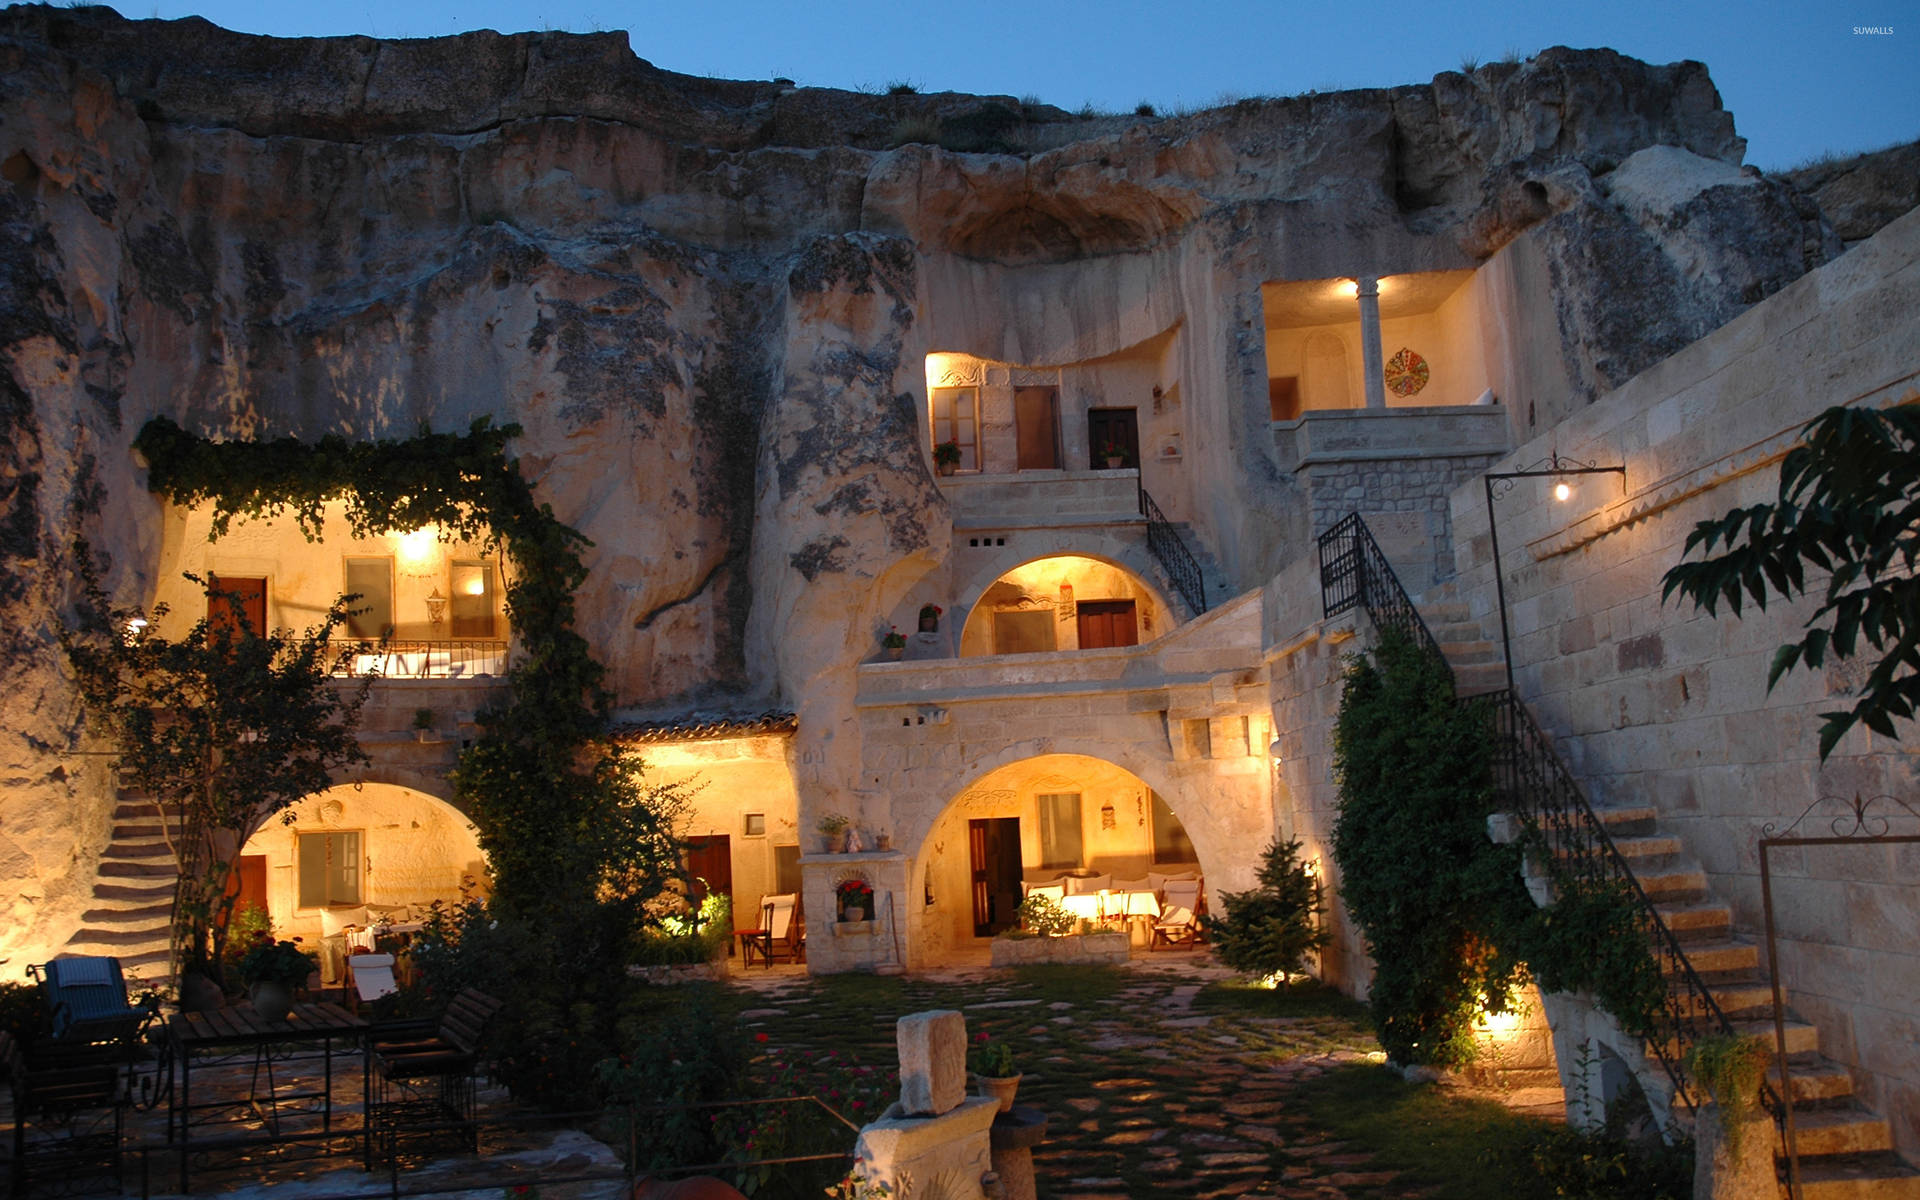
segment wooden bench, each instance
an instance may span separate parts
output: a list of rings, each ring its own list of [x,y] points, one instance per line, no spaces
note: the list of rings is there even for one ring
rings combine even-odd
[[[471,1149],[477,1141],[474,1083],[486,1028],[502,1008],[502,1002],[476,989],[465,989],[455,997],[430,1035],[418,1036],[416,1031],[374,1029],[372,1053],[379,1091],[373,1106],[371,1127],[392,1137],[410,1128],[437,1129],[451,1126]]]

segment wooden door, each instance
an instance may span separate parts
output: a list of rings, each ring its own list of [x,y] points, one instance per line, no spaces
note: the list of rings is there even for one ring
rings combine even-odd
[[[213,629],[233,629],[235,609],[221,593],[229,593],[238,599],[240,615],[248,631],[258,636],[266,631],[266,578],[215,576],[208,575],[207,618]]]
[[[710,835],[688,840],[685,844],[684,854],[688,884],[688,900],[696,905],[710,893],[732,897],[730,835]]]
[[[1121,600],[1081,601],[1076,606],[1078,638],[1080,650],[1137,645],[1137,635],[1134,600]]]
[[[1090,465],[1095,470],[1107,469],[1108,449],[1119,448],[1122,468],[1137,467],[1140,463],[1136,411],[1132,408],[1097,408],[1088,410]]]
[[[1061,465],[1058,446],[1057,389],[1053,387],[1023,387],[1015,390],[1014,399],[1018,470],[1058,469]]]
[[[969,820],[970,875],[975,936],[989,937],[1015,924],[1021,896],[1020,879],[1021,869],[1019,821],[1016,817]]]
[[[257,907],[264,911],[267,909],[267,855],[240,855],[235,860],[227,877],[226,894],[235,899],[231,912],[236,914],[249,907]]]

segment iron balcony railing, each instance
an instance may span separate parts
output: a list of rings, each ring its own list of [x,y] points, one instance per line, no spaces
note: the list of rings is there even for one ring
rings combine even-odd
[[[1695,1040],[1712,1033],[1733,1034],[1733,1025],[1712,996],[1548,738],[1510,690],[1463,698],[1462,703],[1483,714],[1493,732],[1496,810],[1516,814],[1536,842],[1534,848],[1551,874],[1574,882],[1621,888],[1635,900],[1636,920],[1667,985],[1665,1001],[1644,1041],[1690,1113],[1700,1102],[1685,1067],[1685,1053]],[[1354,512],[1319,537],[1324,614],[1329,618],[1359,606],[1379,630],[1400,630],[1446,662],[1438,644],[1360,515]],[[1777,1096],[1768,1087],[1762,1095],[1771,1112],[1781,1112]]]
[[[336,677],[377,676],[392,679],[457,679],[504,675],[507,669],[508,643],[504,640],[354,640],[331,640],[327,651],[331,674]]]
[[[1188,549],[1177,531],[1144,488],[1138,489],[1140,512],[1147,522],[1147,543],[1149,549],[1195,616],[1206,613],[1207,609],[1203,574],[1197,561]]]

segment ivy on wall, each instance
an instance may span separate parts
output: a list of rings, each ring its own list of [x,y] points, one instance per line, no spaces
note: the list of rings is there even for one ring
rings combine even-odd
[[[1493,843],[1485,825],[1494,805],[1491,731],[1478,711],[1458,703],[1446,661],[1402,633],[1386,631],[1371,657],[1351,661],[1333,737],[1341,801],[1333,845],[1345,904],[1363,930],[1376,968],[1369,999],[1379,1039],[1396,1062],[1463,1065],[1474,1052],[1473,1025],[1482,1007],[1499,1012],[1511,1001],[1515,986],[1529,973],[1546,992],[1587,991],[1631,1033],[1653,1031],[1667,988],[1651,952],[1639,905],[1624,884],[1582,877],[1549,848],[1536,825],[1510,846]],[[1545,867],[1555,902],[1535,906],[1522,883],[1522,855]]]
[[[463,754],[452,782],[476,821],[494,876],[494,900],[503,910],[529,915],[582,913],[645,871],[632,848],[606,844],[624,828],[637,793],[616,758],[587,752],[604,727],[610,697],[602,687],[604,671],[575,629],[575,590],[587,577],[580,553],[590,543],[538,501],[505,446],[521,429],[479,418],[462,434],[425,432],[405,440],[352,441],[332,435],[310,444],[290,437],[259,441],[211,441],[159,416],[145,426],[133,444],[148,462],[150,489],[183,507],[211,506],[213,536],[224,534],[233,519],[291,514],[310,541],[319,539],[327,502],[338,500],[356,537],[431,527],[501,550],[513,566],[504,593],[518,648],[505,703],[480,714],[481,734]]]

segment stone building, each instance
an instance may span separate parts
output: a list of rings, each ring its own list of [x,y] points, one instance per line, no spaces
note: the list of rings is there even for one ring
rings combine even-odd
[[[1913,796],[1911,754],[1858,733],[1821,765],[1813,715],[1858,682],[1847,666],[1764,688],[1765,660],[1804,612],[1714,621],[1657,600],[1691,522],[1762,495],[1793,431],[1825,406],[1912,401],[1919,227],[1910,150],[1780,179],[1752,170],[1704,67],[1561,49],[1393,89],[1256,100],[1177,117],[1081,117],[1000,96],[863,94],[673,75],[634,57],[623,34],[281,41],[88,9],[17,7],[0,14],[1,328],[0,549],[6,556],[0,872],[9,885],[0,958],[14,967],[71,948],[153,963],[168,884],[139,821],[87,747],[53,640],[76,531],[107,550],[118,595],[194,610],[183,568],[251,588],[266,622],[293,624],[349,586],[379,598],[355,634],[384,670],[367,718],[370,790],[318,796],[247,848],[279,924],[316,930],[339,904],[411,904],[477,873],[471,836],[445,777],[514,644],[498,595],[514,564],[429,538],[305,541],[289,527],[245,523],[209,544],[205,516],[154,499],[128,442],[156,414],[212,436],[379,437],[513,420],[522,468],[560,518],[592,539],[579,621],[622,706],[616,728],[667,779],[701,779],[688,853],[748,923],[763,894],[801,892],[813,971],[914,967],[978,951],[1029,881],[1077,868],[1122,879],[1196,868],[1210,897],[1246,886],[1269,839],[1298,835],[1324,863],[1336,798],[1327,743],[1343,656],[1369,644],[1370,622],[1326,608],[1318,537],[1357,511],[1451,654],[1467,691],[1514,685],[1597,806],[1630,817],[1641,866],[1743,1019],[1765,1014],[1755,981],[1777,964],[1817,1095],[1856,1093],[1873,1112],[1810,1124],[1811,1153],[1920,1151],[1920,976],[1912,854],[1805,855],[1776,889],[1778,964],[1758,956],[1757,832],[1830,794]],[[1558,455],[1624,467],[1559,502],[1518,489],[1497,506],[1512,659],[1503,665],[1483,477]],[[1546,998],[1561,1063],[1597,1045],[1666,1105],[1648,1056],[1576,997]],[[876,885],[876,922],[838,929],[830,888],[851,872]],[[1367,953],[1336,908],[1327,977],[1364,990]],[[847,815],[867,848],[823,854],[814,827]]]

